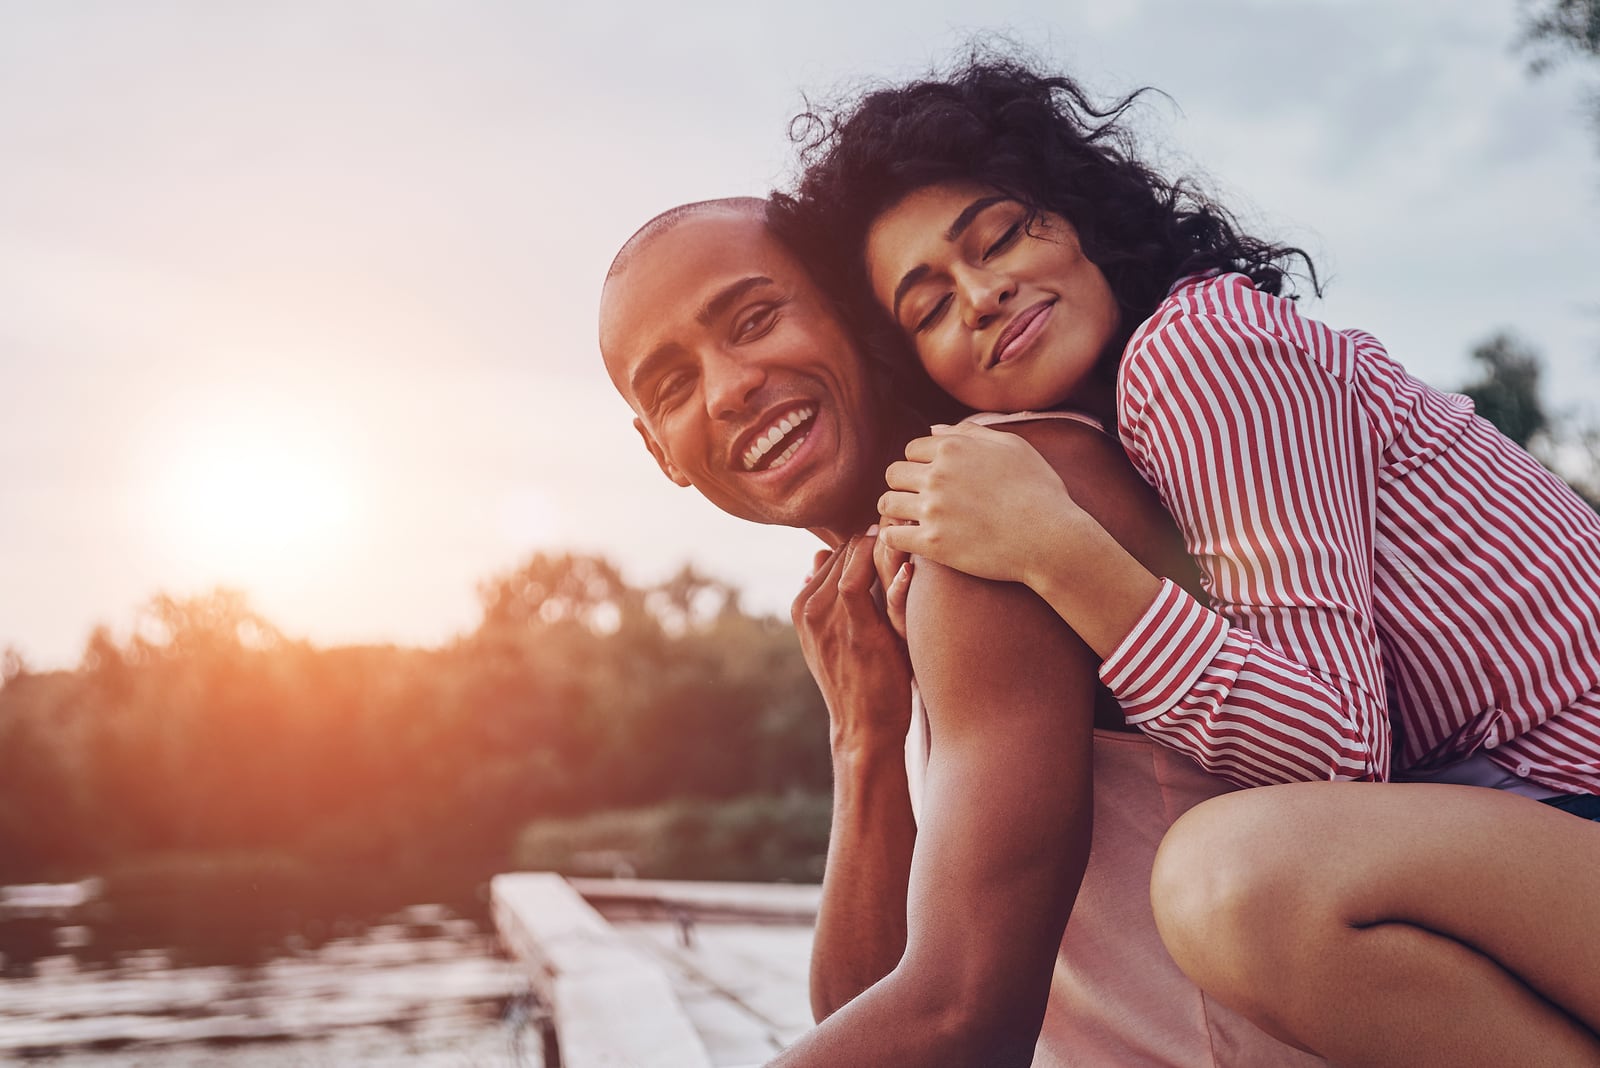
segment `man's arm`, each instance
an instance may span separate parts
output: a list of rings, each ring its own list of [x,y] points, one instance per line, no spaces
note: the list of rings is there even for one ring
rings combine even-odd
[[[855,770],[835,787],[850,808],[836,809],[825,892],[856,903],[861,944],[844,925],[835,928],[831,964],[813,958],[813,990],[820,972],[849,959],[867,965],[852,978],[887,978],[792,1048],[778,1064],[1026,1064],[1031,1058],[1060,937],[1081,876],[1090,833],[1089,725],[1095,689],[1095,660],[1052,610],[1021,586],[985,582],[924,562],[915,583],[913,648],[933,733],[922,837],[916,841],[916,881],[906,899],[904,879],[883,878],[913,844],[904,796],[904,769],[899,741],[876,752],[881,759],[852,763],[835,748],[836,771]],[[1195,572],[1167,515],[1113,440],[1080,425],[1036,423],[1016,427],[1046,455],[1080,503],[1149,568],[1195,589]],[[879,838],[870,828],[889,813],[904,833]],[[902,960],[898,940],[909,907],[912,935]],[[866,583],[850,581],[845,588],[865,592]],[[848,677],[849,663],[834,665]]]
[[[884,978],[821,1024],[775,1062],[780,1065],[1029,1064],[1046,1004],[1055,955],[1087,858],[1091,820],[1090,758],[1095,658],[1045,603],[1021,585],[987,583],[928,563],[919,569],[907,608],[912,660],[929,714],[932,750],[908,892],[906,952]]]
[[[821,1021],[890,972],[902,957],[905,948],[907,884],[916,832],[910,802],[903,754],[911,707],[909,659],[872,595],[873,574],[870,538],[856,538],[818,562],[817,571],[795,602],[792,615],[808,663],[829,708],[834,794],[829,848],[813,944],[810,994],[814,1019]]]

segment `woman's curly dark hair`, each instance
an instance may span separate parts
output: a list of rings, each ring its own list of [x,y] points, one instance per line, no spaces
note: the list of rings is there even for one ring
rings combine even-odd
[[[979,49],[951,74],[870,92],[850,106],[806,110],[790,124],[803,172],[794,193],[773,195],[768,214],[774,230],[809,264],[819,284],[840,304],[874,360],[886,364],[901,395],[934,415],[948,400],[935,399],[903,336],[872,301],[863,258],[866,237],[873,220],[908,194],[927,185],[954,180],[974,181],[1015,198],[1037,214],[1058,213],[1076,229],[1084,254],[1102,270],[1122,311],[1123,332],[1108,357],[1115,362],[1128,335],[1154,312],[1175,281],[1189,274],[1218,270],[1242,272],[1264,291],[1281,294],[1298,259],[1315,292],[1321,292],[1314,266],[1304,251],[1242,234],[1232,215],[1184,180],[1168,181],[1140,160],[1123,116],[1146,90],[1139,90],[1101,108],[1070,77],[1041,74],[1021,60]]]

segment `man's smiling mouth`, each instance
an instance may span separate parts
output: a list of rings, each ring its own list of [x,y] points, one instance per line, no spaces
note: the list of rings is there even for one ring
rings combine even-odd
[[[817,410],[814,405],[806,405],[788,412],[755,437],[743,453],[742,460],[746,471],[772,470],[788,462],[803,443],[808,435]]]

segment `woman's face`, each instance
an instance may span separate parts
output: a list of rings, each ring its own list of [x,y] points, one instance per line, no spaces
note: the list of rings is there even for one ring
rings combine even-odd
[[[924,368],[936,383],[967,406],[982,411],[1023,411],[1074,403],[1102,416],[1103,398],[1092,397],[1095,368],[1118,334],[1120,312],[1102,271],[1083,255],[1075,229],[1061,216],[1045,213],[1029,228],[1027,207],[980,184],[957,182],[928,186],[911,193],[881,214],[869,230],[866,249],[869,276],[874,295],[912,341]]]

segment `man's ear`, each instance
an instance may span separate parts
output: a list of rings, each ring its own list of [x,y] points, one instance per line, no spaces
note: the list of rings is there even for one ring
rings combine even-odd
[[[639,418],[635,418],[633,424],[645,443],[648,450],[666,476],[676,484],[682,487],[687,487],[691,485],[690,481],[679,468],[668,459],[663,449],[650,433]]]

